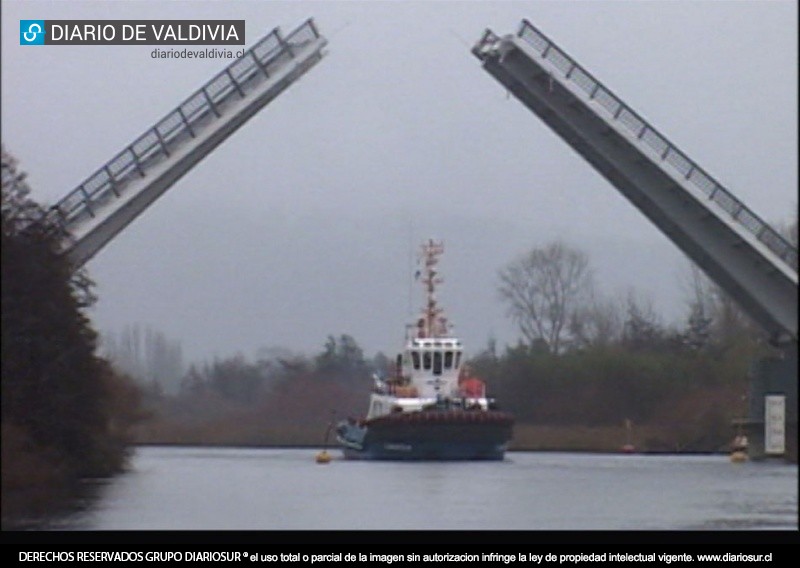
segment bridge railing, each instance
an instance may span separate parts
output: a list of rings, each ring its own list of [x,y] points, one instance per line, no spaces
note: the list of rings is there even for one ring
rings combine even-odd
[[[664,169],[680,177],[707,196],[711,203],[726,214],[738,225],[753,235],[771,251],[796,272],[798,268],[798,251],[789,242],[658,131],[529,22],[523,19],[517,35],[529,45],[567,80],[577,86],[590,102],[595,102],[607,117],[625,128],[640,147],[644,149],[659,162]],[[480,50],[482,46],[490,45],[500,39],[488,29],[475,50]]]
[[[148,171],[169,157],[183,141],[195,137],[198,131],[224,115],[227,108],[238,98],[243,98],[265,79],[269,78],[288,61],[295,57],[295,52],[321,36],[311,18],[284,38],[276,28],[191,95],[181,104],[144,133],[48,210],[44,215],[48,223],[59,227],[66,233],[69,226],[88,216],[94,217],[98,209],[111,199],[120,196],[128,182],[138,177],[144,177]]]

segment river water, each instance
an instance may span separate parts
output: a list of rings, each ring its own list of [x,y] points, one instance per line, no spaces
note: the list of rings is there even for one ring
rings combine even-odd
[[[503,462],[409,463],[344,461],[336,449],[331,462],[322,466],[313,460],[318,450],[171,447],[138,447],[129,472],[93,487],[82,509],[58,520],[49,528],[61,530],[376,530],[508,530],[798,530],[798,466],[783,463],[731,463],[727,456],[635,455],[511,452]]]

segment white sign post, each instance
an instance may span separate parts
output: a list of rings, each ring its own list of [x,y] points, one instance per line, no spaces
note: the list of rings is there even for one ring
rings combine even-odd
[[[783,455],[785,452],[785,395],[765,395],[765,453],[769,455]]]

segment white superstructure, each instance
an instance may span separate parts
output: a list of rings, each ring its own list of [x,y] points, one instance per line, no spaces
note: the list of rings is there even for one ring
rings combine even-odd
[[[422,245],[421,260],[424,266],[417,275],[425,288],[426,302],[419,319],[407,329],[404,349],[397,359],[394,375],[385,381],[376,378],[375,388],[371,396],[367,419],[373,418],[394,412],[413,412],[431,406],[454,408],[478,407],[486,409],[488,405],[482,383],[476,379],[467,378],[462,360],[463,347],[459,339],[451,335],[449,324],[437,302],[435,295],[436,286],[443,282],[437,271],[438,258],[444,251],[443,244],[435,242],[431,239]]]

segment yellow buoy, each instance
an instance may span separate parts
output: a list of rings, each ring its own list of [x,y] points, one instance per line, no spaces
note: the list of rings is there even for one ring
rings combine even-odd
[[[736,463],[740,463],[748,461],[748,456],[746,452],[742,451],[733,451],[730,455],[731,462]]]
[[[739,463],[748,461],[748,455],[747,451],[748,445],[748,439],[743,433],[739,432],[732,442],[732,447],[730,457],[731,461],[735,463]]]
[[[325,437],[323,446],[323,450],[317,454],[315,459],[317,463],[322,464],[326,464],[330,462],[332,458],[327,452],[328,442],[330,435],[332,429],[334,425],[335,412],[331,410],[331,419],[328,425],[325,433]]]

